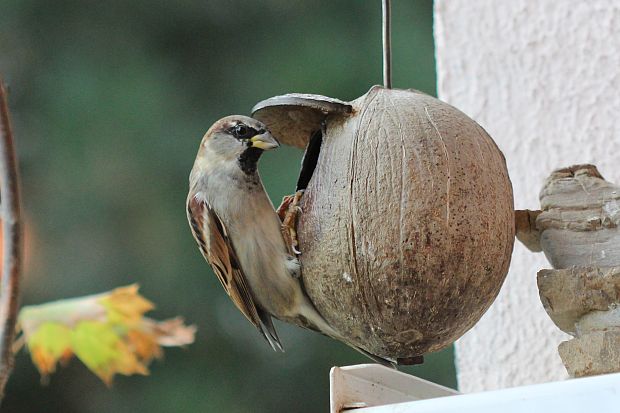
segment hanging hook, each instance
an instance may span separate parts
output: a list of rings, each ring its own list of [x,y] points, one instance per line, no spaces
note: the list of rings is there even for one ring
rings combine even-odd
[[[392,78],[391,55],[391,0],[382,0],[382,18],[383,40],[383,83],[385,88],[392,89]]]

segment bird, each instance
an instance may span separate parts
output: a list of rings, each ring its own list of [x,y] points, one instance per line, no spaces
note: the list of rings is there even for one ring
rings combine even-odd
[[[323,317],[316,308],[305,291],[301,277],[301,267],[295,253],[288,247],[282,234],[282,223],[264,187],[257,169],[258,162],[263,152],[280,147],[277,140],[260,121],[246,116],[232,115],[216,121],[208,130],[201,141],[189,179],[189,192],[187,198],[187,217],[193,235],[203,256],[210,265],[222,286],[238,309],[257,329],[275,351],[285,351],[273,323],[274,318],[316,331],[346,343],[379,363],[392,366],[393,361],[369,353],[347,342]]]

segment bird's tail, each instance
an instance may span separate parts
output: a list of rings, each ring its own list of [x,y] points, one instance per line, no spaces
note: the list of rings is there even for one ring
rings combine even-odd
[[[284,352],[284,350],[279,337],[275,328],[270,314],[267,313],[261,309],[257,309],[260,322],[259,330],[275,352]]]

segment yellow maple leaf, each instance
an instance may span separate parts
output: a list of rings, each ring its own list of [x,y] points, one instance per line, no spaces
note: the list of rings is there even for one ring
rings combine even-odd
[[[135,284],[129,286],[116,288],[109,294],[102,295],[98,301],[108,310],[107,314],[110,321],[129,326],[139,323],[144,313],[154,309],[154,304],[138,294],[138,286]]]
[[[147,363],[149,362],[154,358],[159,358],[164,354],[157,340],[157,337],[153,334],[136,329],[128,331],[127,333],[128,343],[131,349],[139,359]]]
[[[49,322],[40,326],[32,335],[28,341],[28,346],[30,350],[32,359],[42,375],[45,376],[55,371],[56,364],[59,359],[66,358],[72,353],[71,348],[71,340],[69,328],[61,324],[53,322]]]
[[[139,294],[137,285],[124,286],[106,293],[57,301],[41,305],[24,307],[20,312],[18,326],[22,333],[17,342],[25,342],[29,350],[33,361],[43,378],[54,372],[59,361],[68,360],[74,355],[107,384],[111,383],[114,375],[148,374],[148,364],[155,358],[160,358],[163,353],[161,346],[183,346],[194,342],[195,327],[185,325],[180,318],[158,321],[144,317],[145,313],[153,309],[155,305]]]

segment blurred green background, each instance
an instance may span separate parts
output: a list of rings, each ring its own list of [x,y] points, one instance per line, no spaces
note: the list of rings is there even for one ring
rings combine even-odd
[[[316,412],[328,409],[328,374],[330,366],[364,363],[369,361],[346,346],[322,336],[277,323],[287,353],[276,355],[231,303],[199,253],[187,225],[184,207],[188,175],[201,137],[212,122],[227,114],[246,114],[258,100],[289,92],[318,93],[347,100],[356,98],[381,81],[381,1],[207,0],[152,1],[4,0],[0,4],[0,71],[8,84],[22,172],[24,206],[27,219],[27,269],[23,286],[24,305],[104,291],[134,282],[141,283],[143,294],[159,305],[154,315],[160,319],[180,314],[199,328],[196,343],[188,348],[167,350],[164,362],[155,362],[149,377],[118,377],[110,390],[76,360],[52,376],[50,384],[43,387],[26,351],[19,354],[1,412],[277,412]],[[393,9],[394,87],[415,88],[435,94],[431,0],[394,0]],[[274,203],[293,190],[302,152],[288,147],[266,154],[259,168]],[[452,387],[456,386],[452,350],[428,356],[424,365],[403,370]]]

